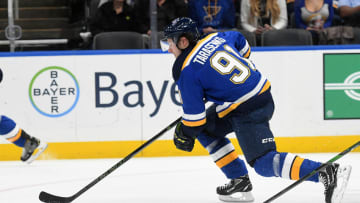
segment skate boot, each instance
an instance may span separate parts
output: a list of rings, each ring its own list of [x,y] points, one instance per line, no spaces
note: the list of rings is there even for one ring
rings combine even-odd
[[[247,175],[234,179],[231,180],[230,183],[217,187],[217,194],[219,195],[219,199],[226,202],[253,202],[254,198],[251,192],[252,188],[252,184],[251,183],[248,175]]]
[[[339,203],[341,200],[345,191],[351,171],[351,166],[346,166],[342,167],[341,168],[339,164],[334,163],[334,164],[329,165],[321,171],[319,173],[319,181],[323,183],[325,187],[325,192],[324,190],[325,198],[325,202],[328,203]]]
[[[30,138],[26,140],[25,145],[24,145],[21,157],[21,160],[25,162],[30,164],[33,161],[47,148],[47,143],[42,142],[36,138],[34,137],[30,137]]]

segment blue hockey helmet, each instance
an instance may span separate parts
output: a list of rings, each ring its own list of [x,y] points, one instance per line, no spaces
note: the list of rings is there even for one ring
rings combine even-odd
[[[180,37],[184,36],[185,37],[190,41],[188,42],[195,44],[200,37],[200,33],[199,32],[196,24],[191,18],[185,17],[180,17],[173,20],[170,25],[169,25],[165,28],[164,33],[165,39],[161,40],[162,46],[162,48],[165,52],[163,45],[165,45],[166,47],[167,39],[172,39],[176,45]]]

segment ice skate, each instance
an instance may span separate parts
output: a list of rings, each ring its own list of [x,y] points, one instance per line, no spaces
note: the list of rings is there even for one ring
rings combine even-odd
[[[331,164],[326,167],[326,168],[319,172],[319,181],[323,183],[325,187],[325,192],[324,190],[325,198],[325,202],[328,203],[340,203],[344,193],[350,176],[351,170],[351,166],[346,166],[340,167],[340,165],[338,164]]]
[[[23,148],[23,151],[21,156],[21,160],[29,164],[37,158],[47,147],[47,143],[43,142],[42,142],[36,138],[32,137],[30,137],[30,138],[26,140],[25,145]]]
[[[248,176],[249,175],[246,175],[239,178],[233,179],[229,183],[222,186],[217,187],[217,194],[219,195],[219,199],[225,202],[253,202],[254,198],[251,192],[252,188],[252,185]]]

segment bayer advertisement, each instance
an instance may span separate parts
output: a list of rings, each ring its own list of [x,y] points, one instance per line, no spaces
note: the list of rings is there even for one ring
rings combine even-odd
[[[80,94],[80,90],[78,82],[75,76],[68,70],[62,67],[56,66],[52,66],[41,69],[39,72],[38,71],[32,79],[29,86],[29,96],[31,103],[36,110],[41,114],[45,116],[53,117],[57,117],[65,115],[73,110],[78,102]]]
[[[74,142],[147,140],[182,115],[181,102],[171,71],[174,58],[171,54],[157,53],[137,53],[127,54],[117,51],[107,54],[91,52],[91,54],[67,55],[6,56],[0,57],[1,68],[4,73],[4,79],[0,86],[1,98],[0,103],[1,113],[15,119],[25,129],[50,142]],[[250,58],[271,82],[273,95],[276,107],[271,126],[277,137],[290,137],[332,135],[351,135],[359,133],[357,119],[360,119],[360,57],[356,50],[334,50],[328,51],[307,50],[303,51],[254,51]],[[171,130],[160,139],[171,140],[173,131]]]

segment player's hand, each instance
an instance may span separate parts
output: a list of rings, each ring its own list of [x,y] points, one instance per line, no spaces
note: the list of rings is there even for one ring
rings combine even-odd
[[[192,151],[194,146],[195,140],[194,138],[183,133],[182,126],[183,125],[180,121],[176,126],[173,140],[176,147],[177,148],[184,151],[190,152]]]

